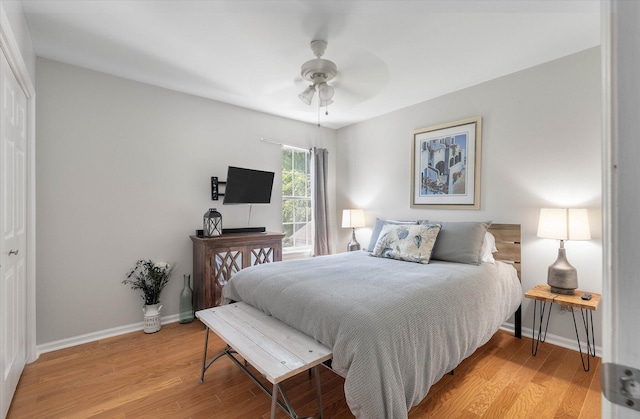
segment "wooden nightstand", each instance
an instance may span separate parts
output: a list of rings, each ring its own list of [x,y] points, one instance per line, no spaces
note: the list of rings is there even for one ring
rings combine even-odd
[[[593,330],[593,312],[597,310],[602,295],[585,291],[575,290],[573,295],[551,294],[549,285],[537,285],[525,293],[525,297],[534,300],[534,305],[532,339],[532,355],[535,356],[540,342],[545,342],[551,311],[552,304],[558,304],[564,306],[571,307],[578,346],[580,352],[583,369],[588,372],[590,365],[590,356],[595,358],[595,338]],[[582,352],[580,339],[575,314],[575,309],[580,309],[585,330],[586,336],[586,363]],[[536,339],[536,322],[537,318],[538,302],[540,302],[540,308],[538,330]],[[542,325],[544,322],[546,304],[549,303],[546,315],[546,323],[543,332]],[[582,295],[588,293],[592,296],[590,300],[582,300]]]

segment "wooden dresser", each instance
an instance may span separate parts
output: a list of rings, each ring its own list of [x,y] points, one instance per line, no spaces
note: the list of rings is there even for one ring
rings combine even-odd
[[[220,305],[222,288],[234,274],[242,269],[258,264],[282,261],[282,233],[267,232],[265,233],[238,233],[226,234],[216,237],[190,236],[193,243],[193,273],[194,307],[196,311]]]

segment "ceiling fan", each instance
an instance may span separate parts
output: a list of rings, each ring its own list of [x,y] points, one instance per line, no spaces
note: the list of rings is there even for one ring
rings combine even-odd
[[[316,35],[311,42],[305,41],[301,44],[292,39],[291,46],[272,51],[282,59],[267,61],[261,71],[251,77],[249,81],[251,87],[257,95],[270,103],[275,107],[285,107],[306,116],[307,112],[316,113],[318,122],[330,104],[334,113],[346,113],[379,94],[389,82],[389,69],[385,62],[379,57],[362,46],[333,42],[330,55],[334,62],[324,58],[327,47],[326,39]],[[289,61],[293,57],[300,56],[300,47],[310,48],[315,57],[299,66],[299,58]],[[291,78],[292,65],[295,72]],[[337,70],[336,62],[341,65]],[[308,54],[305,49],[302,54]]]
[[[301,68],[301,74],[302,78],[311,84],[302,92],[297,96],[306,104],[310,106],[316,91],[318,92],[318,107],[326,107],[332,104],[335,91],[334,87],[326,83],[336,78],[337,72],[337,68],[336,64],[329,60],[322,58],[327,48],[327,42],[320,40],[314,40],[309,44],[316,58],[308,61],[303,64]]]

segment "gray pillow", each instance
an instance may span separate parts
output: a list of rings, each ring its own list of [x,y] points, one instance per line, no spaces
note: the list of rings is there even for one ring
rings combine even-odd
[[[431,259],[468,264],[479,265],[481,262],[481,251],[485,233],[492,222],[445,222],[421,220],[419,223],[426,224],[436,223],[442,226],[436,241]]]
[[[415,225],[419,223],[416,221],[406,221],[386,220],[382,220],[377,218],[375,222],[374,226],[368,247],[364,250],[372,253],[374,249],[379,237],[381,231],[384,226],[388,224],[399,225]]]

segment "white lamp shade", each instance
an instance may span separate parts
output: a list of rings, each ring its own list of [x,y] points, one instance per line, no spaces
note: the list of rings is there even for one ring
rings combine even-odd
[[[540,214],[537,237],[561,240],[591,240],[587,209],[547,208],[542,208]]]
[[[342,217],[342,228],[357,228],[365,226],[364,218],[364,214],[363,210],[359,209],[344,209]]]

